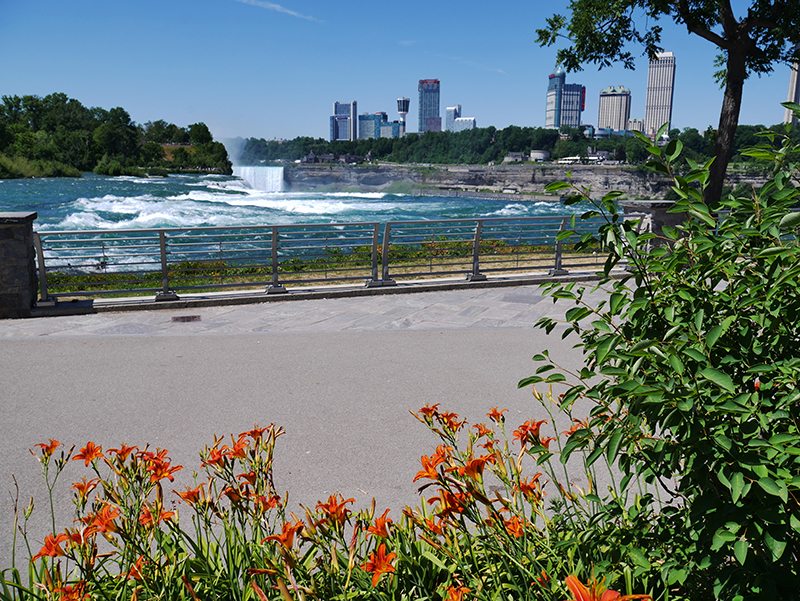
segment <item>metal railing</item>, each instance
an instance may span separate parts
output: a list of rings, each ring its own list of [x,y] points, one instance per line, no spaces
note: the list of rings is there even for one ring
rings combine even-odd
[[[41,303],[61,297],[116,295],[154,293],[157,300],[175,300],[179,291],[264,287],[267,294],[286,292],[286,285],[363,281],[369,286],[392,286],[397,279],[455,275],[464,275],[471,281],[485,280],[490,273],[542,271],[563,275],[572,267],[588,267],[604,260],[589,252],[578,253],[566,252],[562,242],[556,240],[559,233],[570,227],[570,217],[550,217],[454,219],[430,221],[389,221],[382,226],[379,222],[254,226],[64,231],[38,231],[35,235]],[[580,231],[597,231],[598,219],[575,223]]]

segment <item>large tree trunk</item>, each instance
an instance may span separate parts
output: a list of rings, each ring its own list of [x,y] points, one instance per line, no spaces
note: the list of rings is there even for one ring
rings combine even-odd
[[[705,203],[714,210],[719,206],[727,168],[732,152],[735,134],[739,119],[744,81],[746,77],[745,52],[744,48],[733,48],[728,51],[726,85],[714,150],[714,161],[711,167],[709,182],[704,194]]]

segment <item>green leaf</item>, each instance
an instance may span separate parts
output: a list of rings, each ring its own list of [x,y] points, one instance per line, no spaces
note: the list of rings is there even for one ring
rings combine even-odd
[[[717,325],[710,330],[706,338],[706,344],[707,348],[711,349],[717,341],[724,331],[723,325]]]
[[[613,316],[614,315],[618,314],[622,303],[625,299],[624,295],[617,293],[613,293],[610,298],[609,306],[610,312]]]
[[[742,492],[744,488],[744,478],[742,472],[735,472],[730,479],[731,487],[732,499],[734,503],[737,503],[741,496]]]
[[[712,368],[706,368],[699,373],[702,376],[716,385],[726,390],[731,393],[735,392],[735,388],[732,380],[729,375]]]
[[[769,477],[765,476],[759,479],[758,482],[759,486],[766,492],[782,499],[785,504],[788,499],[788,491],[785,483],[781,481],[777,482]]]
[[[794,211],[785,215],[781,220],[779,224],[779,228],[792,228],[800,226],[800,212]]]
[[[747,555],[749,545],[745,539],[738,539],[734,544],[734,554],[737,560],[742,565],[744,565]]]
[[[624,432],[621,428],[614,431],[609,442],[607,449],[607,456],[609,463],[613,464],[616,459],[620,449]]]
[[[680,375],[684,375],[683,374],[685,370],[685,366],[677,355],[669,355],[669,359],[670,365],[674,371]]]
[[[774,538],[768,529],[764,534],[764,543],[771,553],[773,561],[777,561],[783,554],[787,545],[786,541],[778,540]]]

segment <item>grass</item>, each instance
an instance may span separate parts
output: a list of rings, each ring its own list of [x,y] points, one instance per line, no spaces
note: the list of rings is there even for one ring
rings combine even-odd
[[[162,289],[161,270],[109,271],[99,266],[99,270],[88,273],[59,271],[48,273],[48,293],[78,298],[90,296],[112,296],[148,295]],[[371,251],[365,247],[345,253],[330,248],[325,256],[287,258],[279,264],[278,279],[281,284],[300,287],[323,283],[332,285],[372,278]],[[394,279],[408,278],[423,279],[471,273],[473,269],[472,244],[468,242],[431,241],[415,247],[392,248],[388,274]],[[272,280],[272,267],[269,263],[249,264],[235,264],[217,260],[213,261],[185,261],[171,265],[168,272],[169,288],[175,290],[209,291],[220,288],[245,289],[268,285]],[[545,270],[554,266],[554,248],[546,246],[511,246],[495,242],[481,245],[479,257],[480,272],[485,273]],[[597,255],[585,252],[578,253],[565,246],[564,262],[570,266],[599,265],[601,260]],[[379,278],[383,274],[380,255],[377,266]]]

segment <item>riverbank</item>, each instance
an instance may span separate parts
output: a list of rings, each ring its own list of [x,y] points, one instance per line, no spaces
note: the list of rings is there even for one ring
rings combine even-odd
[[[671,180],[663,175],[637,167],[623,166],[527,164],[519,165],[407,165],[385,164],[355,165],[331,164],[287,164],[284,168],[284,190],[295,192],[371,192],[437,195],[462,195],[477,198],[476,194],[489,194],[493,199],[509,198],[513,195],[545,195],[545,187],[550,183],[570,180],[579,187],[589,188],[599,196],[618,189],[632,198],[662,198],[672,186]],[[732,186],[747,182],[757,187],[764,184],[764,178],[730,173],[726,182]],[[554,199],[548,195],[547,200]]]

